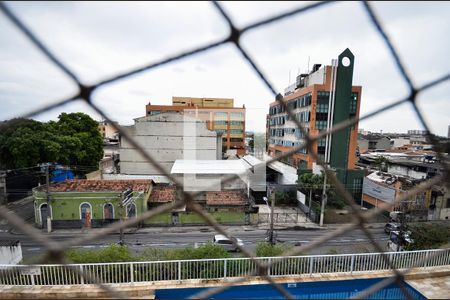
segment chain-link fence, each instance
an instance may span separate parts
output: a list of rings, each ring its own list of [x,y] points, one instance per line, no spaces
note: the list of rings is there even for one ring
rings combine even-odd
[[[28,27],[15,16],[6,3],[2,2],[0,7],[4,15],[56,66],[78,86],[78,92],[73,96],[24,114],[20,117],[30,117],[81,99],[106,120],[113,125],[112,118],[108,115],[92,101],[92,93],[100,87],[122,79],[196,54],[200,54],[227,44],[233,44],[241,54],[243,62],[249,63],[255,74],[270,91],[305,136],[305,144],[265,162],[268,164],[290,156],[302,149],[307,148],[318,164],[324,168],[327,178],[351,208],[355,217],[355,223],[346,224],[306,245],[288,251],[285,255],[290,256],[306,252],[356,227],[362,230],[378,252],[385,250],[375,240],[364,224],[383,210],[376,207],[365,213],[361,211],[343,185],[329,168],[312,151],[313,143],[327,135],[351,126],[362,120],[370,118],[406,103],[411,105],[418,119],[427,132],[427,137],[437,150],[438,142],[430,130],[416,101],[418,95],[450,79],[450,73],[421,86],[414,85],[401,58],[397,52],[372,6],[369,2],[360,2],[371,23],[382,39],[409,89],[409,96],[382,107],[364,116],[353,118],[335,125],[330,129],[310,137],[294,116],[292,111],[283,100],[283,96],[278,93],[247,51],[241,45],[241,34],[296,15],[301,15],[318,8],[327,6],[332,2],[318,2],[285,12],[238,29],[219,3],[212,1],[213,5],[228,24],[229,34],[227,38],[215,41],[184,52],[127,72],[122,73],[92,85],[84,85],[77,76],[44,45]],[[51,257],[54,261],[65,264],[69,263],[64,256],[64,251],[72,246],[82,244],[123,228],[134,226],[142,221],[184,206],[197,213],[216,231],[230,238],[232,236],[194,201],[195,195],[183,192],[182,199],[150,210],[135,218],[100,229],[94,230],[80,238],[74,238],[68,242],[60,243],[53,241],[9,211],[4,207],[0,207],[0,216],[47,249],[47,260]],[[255,259],[255,254],[235,244],[254,264],[255,268],[245,276],[237,280],[225,283],[220,288],[212,288],[193,296],[197,298],[207,298],[236,284],[245,282],[255,275],[268,273],[262,271],[275,267],[282,259],[268,263]],[[384,255],[382,260],[392,268],[394,276],[388,278],[358,294],[356,298],[362,298],[397,281],[406,298],[411,298],[401,280],[410,269],[398,271],[388,257]],[[447,182],[449,165],[441,153],[437,153],[445,174],[434,177],[403,194],[392,204],[386,207],[392,207],[411,196],[436,184]],[[149,162],[164,175],[181,187],[182,185],[158,164],[153,157],[143,150],[127,131],[123,130],[120,126],[114,125],[123,139],[127,140]],[[83,276],[106,290],[114,297],[122,297],[126,296],[106,285],[94,273],[83,272]],[[263,278],[287,298],[294,297],[270,276],[266,274]],[[416,262],[418,267],[434,257],[431,255]],[[224,181],[231,181],[237,176],[229,176]],[[78,268],[73,268],[74,273],[80,272]]]

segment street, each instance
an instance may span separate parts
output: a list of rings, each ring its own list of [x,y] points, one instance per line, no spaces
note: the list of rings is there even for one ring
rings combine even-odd
[[[152,247],[161,248],[180,248],[192,246],[196,243],[205,243],[212,240],[215,233],[212,229],[206,228],[186,228],[180,227],[178,232],[164,232],[165,228],[146,228],[140,229],[135,233],[130,233],[126,234],[124,239],[126,243],[132,251],[137,253]],[[341,236],[328,241],[320,247],[312,250],[307,254],[326,254],[331,252],[338,253],[349,253],[373,251],[373,247],[370,243],[368,239],[361,230],[354,230],[348,232]],[[296,246],[304,245],[313,241],[335,229],[330,228],[326,229],[276,230],[278,243],[286,243]],[[265,240],[266,229],[250,228],[243,229],[241,225],[234,228],[230,226],[229,232],[244,241],[244,247],[254,252],[257,243]],[[42,246],[25,235],[0,232],[0,240],[15,239],[20,240],[24,258],[28,258],[37,255],[42,254],[45,250]],[[119,241],[119,234],[110,234],[87,244],[74,247],[75,248],[91,249],[100,248]],[[49,234],[45,234],[56,241],[63,242],[85,234],[79,230],[73,230],[73,232],[67,231],[60,232],[56,231]],[[387,242],[387,236],[381,227],[368,229],[382,246]]]

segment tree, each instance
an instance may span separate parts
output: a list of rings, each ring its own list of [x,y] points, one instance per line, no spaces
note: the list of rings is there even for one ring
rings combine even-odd
[[[91,166],[92,170],[96,169],[99,162],[103,156],[102,138],[98,128],[97,122],[87,115],[83,113],[61,113],[57,122],[52,121],[45,123],[29,119],[14,119],[0,123],[0,167],[11,169],[35,166],[40,163],[51,162],[73,165]],[[84,169],[86,172],[90,169]]]
[[[387,172],[389,164],[389,160],[386,157],[382,156],[378,156],[373,163],[373,164],[376,168],[377,169],[382,172]]]
[[[324,179],[324,174],[303,173],[305,174],[300,175],[297,181],[298,187],[299,190],[308,197],[311,191],[312,200],[321,199],[323,191]],[[333,188],[328,183],[326,187],[327,199],[327,205],[331,207],[340,208],[344,208],[345,204],[336,194]]]

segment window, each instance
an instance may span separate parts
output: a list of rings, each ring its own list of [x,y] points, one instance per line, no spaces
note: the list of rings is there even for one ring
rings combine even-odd
[[[242,112],[238,112],[236,113],[231,113],[231,120],[243,120],[244,118],[244,114]]]
[[[231,245],[232,243],[232,241],[228,240],[218,240],[217,243],[220,244],[224,244]]]
[[[85,202],[80,205],[80,220],[81,218],[82,226],[85,227],[90,228],[91,226],[92,212],[92,208],[90,204],[90,203]]]
[[[446,208],[450,208],[450,198],[447,198],[446,204]]]
[[[224,120],[220,121],[214,121],[214,124],[217,125],[227,125],[227,121],[222,121]]]
[[[320,121],[316,121],[316,129],[323,130],[327,128],[327,121],[323,121],[319,120]]]
[[[241,121],[231,121],[231,123],[230,121],[231,125],[243,125],[243,122]]]
[[[226,120],[227,118],[227,113],[225,112],[215,112],[214,115],[216,120]]]
[[[355,200],[360,200],[362,196],[362,192],[363,180],[362,178],[357,178],[353,179],[353,186],[351,191]]]
[[[230,134],[243,134],[243,131],[239,129],[231,129],[230,132]]]
[[[353,93],[351,94],[350,109],[349,108],[350,115],[355,115],[357,110],[357,105],[358,93]]]
[[[243,139],[241,138],[230,138],[230,142],[243,142]]]
[[[104,205],[103,214],[103,219],[114,219],[114,214],[113,205],[111,203],[107,203]]]
[[[321,113],[328,113],[328,103],[324,104],[326,103],[321,104],[323,103],[318,103],[317,105],[316,112]]]
[[[126,214],[128,218],[136,217],[136,205],[135,203],[131,203],[126,206]]]

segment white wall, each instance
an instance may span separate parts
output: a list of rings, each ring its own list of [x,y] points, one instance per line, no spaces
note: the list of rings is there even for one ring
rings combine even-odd
[[[175,160],[184,158],[188,155],[192,159],[197,159],[214,160],[218,158],[218,153],[221,149],[216,148],[221,145],[217,140],[217,136],[215,132],[207,129],[205,122],[177,113],[163,113],[157,115],[144,117],[135,119],[135,125],[127,128],[128,132],[132,135],[135,141],[153,158],[159,163],[170,173],[171,168]],[[120,149],[120,172],[124,174],[143,175],[159,175],[164,174],[150,163],[127,141],[122,138]]]
[[[426,173],[422,172],[415,171],[405,166],[397,165],[389,165],[388,168],[388,173],[390,173],[394,175],[399,175],[408,176],[413,178],[418,179],[426,178]]]
[[[395,138],[391,140],[395,141],[394,142],[393,147],[401,147],[405,145],[410,144],[410,139],[408,138]]]
[[[325,66],[322,66],[321,68],[312,74],[308,76],[306,80],[307,80],[306,85],[307,86],[315,84],[324,84],[325,80],[325,76],[326,74],[325,70],[326,70]]]
[[[9,264],[13,265],[15,264],[19,264],[23,257],[22,256],[22,252],[20,243],[19,242],[17,246],[4,246],[0,247],[0,264]]]

